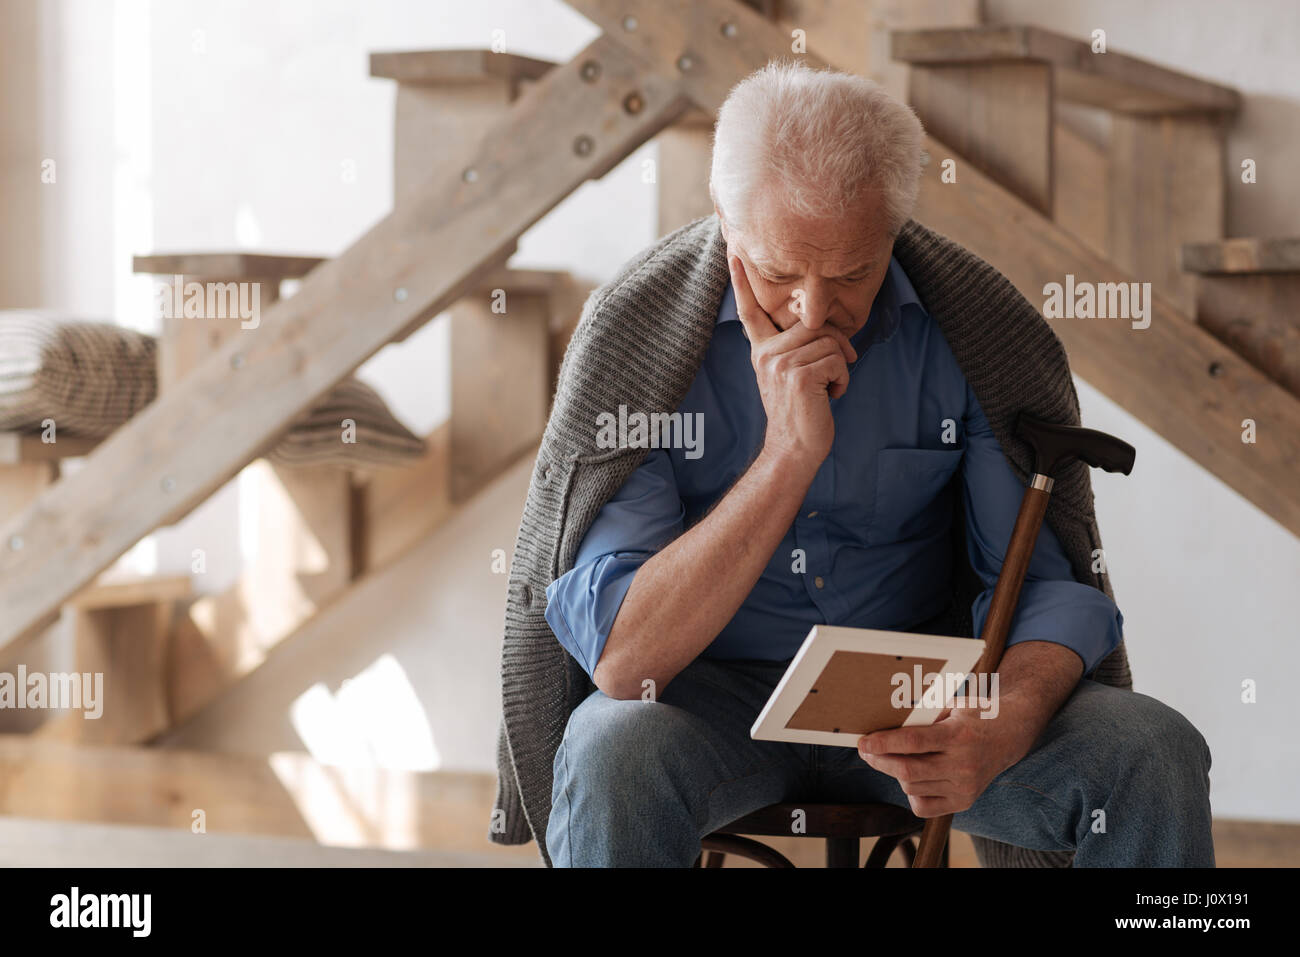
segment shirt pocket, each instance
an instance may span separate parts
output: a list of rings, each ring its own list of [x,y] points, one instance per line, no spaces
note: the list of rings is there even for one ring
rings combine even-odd
[[[875,494],[868,540],[872,544],[903,541],[931,535],[947,526],[951,510],[941,499],[945,489],[961,462],[964,450],[906,449],[882,449],[877,454]]]

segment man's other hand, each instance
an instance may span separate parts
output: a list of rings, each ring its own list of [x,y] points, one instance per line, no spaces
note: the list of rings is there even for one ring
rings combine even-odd
[[[975,707],[947,708],[933,725],[890,729],[867,734],[858,740],[858,754],[869,766],[898,780],[916,817],[928,818],[958,813],[969,808],[997,775],[1026,756],[1038,731],[1002,712],[992,720],[980,718],[982,711]]]

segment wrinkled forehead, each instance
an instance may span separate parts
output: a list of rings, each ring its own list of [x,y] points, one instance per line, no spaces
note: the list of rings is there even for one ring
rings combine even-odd
[[[777,230],[755,229],[741,238],[743,252],[756,265],[779,275],[793,275],[807,271],[828,276],[849,276],[871,271],[889,258],[890,244],[887,231],[860,228],[817,229],[806,233],[784,232]]]
[[[891,242],[878,197],[868,193],[843,215],[816,217],[793,212],[784,203],[769,194],[755,199],[746,228],[738,238],[745,254],[757,265],[791,272],[814,266],[828,274],[846,274],[877,264],[882,257],[887,259]]]

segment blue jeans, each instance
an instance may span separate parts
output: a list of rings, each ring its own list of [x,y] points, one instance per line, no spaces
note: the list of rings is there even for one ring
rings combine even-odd
[[[701,837],[760,807],[781,802],[889,803],[908,806],[898,781],[864,763],[855,749],[752,740],[750,727],[784,671],[785,663],[697,659],[670,683],[657,702],[615,700],[596,690],[572,713],[554,760],[553,804],[546,836],[547,850],[555,866],[689,866],[698,858]],[[1209,789],[1210,751],[1202,736],[1184,716],[1149,696],[1082,680],[1025,757],[996,778],[970,808],[953,816],[955,829],[1036,850],[1073,850],[1079,867],[1214,866]]]

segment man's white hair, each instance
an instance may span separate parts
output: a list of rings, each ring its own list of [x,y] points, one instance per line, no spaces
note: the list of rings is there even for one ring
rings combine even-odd
[[[790,212],[811,217],[843,216],[867,188],[880,192],[889,235],[896,235],[913,213],[923,161],[923,127],[913,111],[871,80],[856,75],[829,70],[814,70],[798,62],[773,61],[735,85],[722,105],[714,132],[709,189],[714,203],[732,229],[746,230],[750,200],[759,190],[776,189]]]

